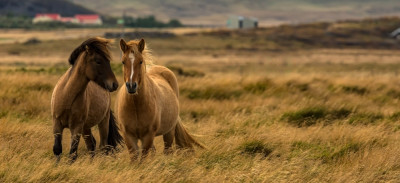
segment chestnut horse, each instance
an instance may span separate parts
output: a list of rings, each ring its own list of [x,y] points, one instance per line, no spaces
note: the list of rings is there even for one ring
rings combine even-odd
[[[62,151],[62,133],[64,128],[69,128],[71,132],[71,139],[70,160],[73,162],[77,157],[77,148],[82,134],[89,152],[94,156],[94,152],[96,145],[96,141],[92,134],[91,129],[93,126],[98,125],[100,136],[100,148],[108,151],[110,146],[115,147],[122,142],[122,137],[119,133],[118,128],[110,107],[110,92],[115,91],[118,87],[118,83],[111,69],[110,62],[111,58],[108,48],[108,44],[112,41],[99,37],[86,40],[70,54],[69,62],[72,66],[61,78],[56,85],[52,94],[51,107],[51,111],[53,122],[53,132],[55,137],[55,141],[53,151],[59,162]]]
[[[117,99],[117,118],[121,123],[121,128],[124,139],[133,160],[139,156],[138,140],[140,140],[142,145],[142,157],[146,156],[150,149],[155,149],[153,143],[155,136],[163,135],[164,145],[164,153],[170,152],[174,139],[178,148],[193,148],[193,144],[203,148],[205,147],[196,141],[186,130],[182,124],[179,117],[179,102],[178,100],[179,92],[177,80],[173,72],[163,66],[151,65],[148,72],[145,65],[151,63],[151,55],[146,47],[143,38],[139,41],[133,40],[126,43],[122,38],[120,42],[120,47],[123,53],[122,60],[125,85],[120,88]]]

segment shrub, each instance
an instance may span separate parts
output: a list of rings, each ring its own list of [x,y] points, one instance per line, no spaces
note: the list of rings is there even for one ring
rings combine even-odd
[[[369,91],[366,88],[357,86],[342,86],[342,90],[347,93],[352,93],[360,95],[363,95],[367,93]]]
[[[339,108],[341,109],[337,109],[330,111],[329,116],[329,118],[333,120],[338,119],[342,119],[346,118],[351,114],[351,110],[344,108]]]
[[[253,155],[258,154],[263,154],[264,157],[268,156],[271,152],[272,154],[273,149],[267,145],[263,142],[259,140],[252,140],[254,141],[249,141],[244,143],[239,146],[239,150],[240,149],[242,153]]]
[[[293,88],[297,89],[302,92],[307,91],[309,88],[309,84],[307,83],[299,83],[296,81],[288,81],[286,84],[287,87],[289,88]]]
[[[349,124],[355,124],[353,125],[361,124],[365,125],[372,124],[379,120],[383,119],[385,117],[381,114],[377,113],[358,113],[360,114],[355,114],[351,116],[349,120]]]
[[[306,108],[296,111],[284,113],[281,118],[283,120],[287,120],[289,123],[299,127],[315,125],[319,120],[325,119],[325,123],[333,120],[337,120],[346,118],[351,114],[351,110],[344,108],[329,110],[324,107],[308,107],[310,108]]]
[[[168,68],[176,74],[179,75],[186,77],[201,77],[205,76],[205,73],[195,70],[191,69],[193,70],[188,70],[181,68],[183,67],[175,66],[167,66]]]
[[[393,114],[389,116],[389,119],[393,121],[397,121],[400,120],[400,112],[397,112],[393,113]]]
[[[302,109],[298,111],[284,113],[281,119],[287,120],[289,123],[295,125],[299,127],[306,126],[310,126],[316,124],[318,120],[324,118],[327,114],[328,113],[326,109],[321,107],[311,107],[313,108],[308,108]]]
[[[399,99],[400,97],[400,91],[393,89],[389,90],[386,94],[386,95],[396,99]]]
[[[256,94],[263,93],[266,89],[272,85],[272,81],[270,79],[266,78],[265,78],[261,80],[256,82],[247,84],[243,86],[243,89],[246,91],[248,91]]]
[[[180,92],[186,94],[189,99],[207,99],[224,100],[241,97],[240,96],[242,95],[243,91],[234,89],[218,87],[216,88],[207,87],[209,88],[199,89],[184,89]]]
[[[319,159],[326,163],[328,162],[337,161],[349,154],[359,152],[363,147],[361,143],[352,142],[348,142],[342,145],[335,146],[335,145],[324,144],[316,143],[312,143],[301,141],[296,141],[292,143],[291,147],[292,155],[297,155],[297,154],[306,152],[311,158],[315,159]]]

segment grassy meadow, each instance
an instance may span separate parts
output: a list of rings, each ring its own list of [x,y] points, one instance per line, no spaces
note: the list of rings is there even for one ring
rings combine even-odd
[[[162,153],[163,144],[161,136],[156,138],[156,153],[140,163],[130,162],[126,147],[113,156],[102,156],[99,151],[92,160],[82,139],[78,150],[79,158],[73,165],[68,165],[68,157],[70,138],[68,129],[64,131],[62,160],[58,165],[52,151],[53,139],[50,111],[50,101],[52,90],[58,79],[68,68],[67,60],[72,50],[86,38],[47,40],[34,44],[12,43],[0,44],[0,182],[400,182],[400,52],[396,50],[318,48],[301,49],[297,44],[297,49],[268,49],[278,47],[264,39],[256,40],[243,37],[221,37],[204,34],[188,36],[180,35],[169,39],[150,38],[145,41],[153,51],[156,64],[167,66],[176,72],[180,88],[180,115],[187,128],[199,141],[207,146],[207,150],[197,149],[194,153],[179,151],[167,156]],[[117,42],[112,47],[113,57],[112,66],[121,86],[122,78],[119,48]],[[98,130],[94,129],[95,138],[99,139]]]

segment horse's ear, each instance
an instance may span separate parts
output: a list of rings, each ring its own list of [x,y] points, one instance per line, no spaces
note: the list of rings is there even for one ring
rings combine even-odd
[[[139,43],[138,44],[138,49],[140,53],[142,53],[145,47],[145,43],[144,39],[141,39]]]
[[[125,39],[121,39],[120,42],[120,48],[124,53],[128,48],[128,47],[125,41],[123,40]]]
[[[85,51],[89,54],[90,53],[90,49],[88,45],[85,45]]]

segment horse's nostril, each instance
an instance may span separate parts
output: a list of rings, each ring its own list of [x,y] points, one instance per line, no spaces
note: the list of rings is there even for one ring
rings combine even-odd
[[[118,83],[114,82],[113,83],[113,88],[115,91],[118,87]]]

